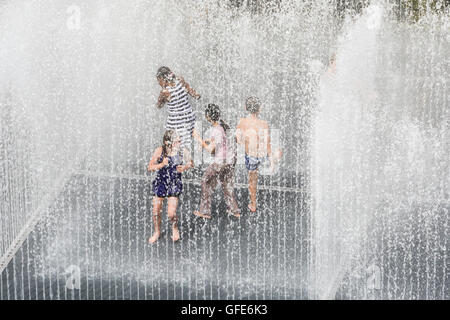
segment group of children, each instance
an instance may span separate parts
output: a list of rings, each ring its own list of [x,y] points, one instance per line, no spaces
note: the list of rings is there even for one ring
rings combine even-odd
[[[273,160],[270,140],[269,127],[266,121],[259,119],[260,102],[256,97],[251,97],[246,100],[245,107],[249,113],[248,117],[241,119],[235,133],[230,133],[230,127],[222,120],[219,106],[212,104],[208,104],[205,110],[205,118],[211,124],[210,135],[207,139],[202,139],[201,135],[194,129],[196,116],[189,102],[189,95],[199,100],[200,96],[182,77],[177,77],[168,67],[162,67],[158,69],[156,77],[162,89],[158,98],[157,107],[161,108],[166,104],[168,108],[168,117],[162,145],[155,150],[148,166],[148,171],[157,171],[156,177],[152,184],[153,190],[153,211],[154,233],[149,240],[150,244],[156,242],[161,234],[161,211],[164,199],[168,199],[168,217],[172,225],[172,238],[174,242],[179,240],[180,234],[178,228],[176,211],[183,188],[182,179],[182,173],[194,167],[190,154],[190,149],[192,138],[214,157],[212,162],[207,168],[202,178],[202,194],[199,209],[193,212],[195,216],[211,219],[211,196],[220,180],[228,212],[238,218],[241,213],[234,194],[234,177],[237,158],[236,151],[236,143],[243,145],[245,149],[245,163],[249,173],[249,183],[250,203],[248,207],[251,212],[256,212],[257,206],[256,200],[258,173],[258,167],[268,157],[273,168]]]

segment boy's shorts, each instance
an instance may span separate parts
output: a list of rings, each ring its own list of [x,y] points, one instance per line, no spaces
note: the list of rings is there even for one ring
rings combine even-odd
[[[265,158],[261,158],[249,156],[246,153],[245,155],[245,163],[246,167],[249,171],[253,171],[258,169],[260,165],[264,162]]]

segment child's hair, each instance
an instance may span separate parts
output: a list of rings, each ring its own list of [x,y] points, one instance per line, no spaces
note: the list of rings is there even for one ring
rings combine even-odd
[[[219,106],[218,106],[214,104],[208,104],[205,110],[205,117],[209,117],[212,121],[216,122],[218,121],[220,125],[221,125],[225,132],[230,129],[230,126],[224,121],[220,118],[221,116],[220,110]]]
[[[167,67],[166,66],[162,66],[157,70],[156,77],[157,79],[161,79],[168,82],[172,82],[175,78],[175,74]]]
[[[259,99],[256,97],[250,97],[248,98],[247,98],[245,106],[246,106],[246,110],[252,114],[256,114],[259,113],[261,104]]]
[[[331,62],[336,62],[336,53],[333,52],[330,57],[329,60],[329,64],[333,63]]]
[[[166,130],[163,137],[162,149],[162,153],[163,157],[167,157],[168,153],[168,148],[172,148],[174,141],[176,137],[176,131],[171,129],[167,130]]]

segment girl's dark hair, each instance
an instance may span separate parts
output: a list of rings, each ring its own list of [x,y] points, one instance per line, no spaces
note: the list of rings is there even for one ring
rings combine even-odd
[[[157,79],[161,79],[167,81],[167,82],[171,82],[175,80],[175,75],[168,67],[164,66],[162,66],[157,70],[156,77]]]
[[[221,125],[225,132],[230,129],[230,126],[224,121],[220,118],[221,116],[220,110],[219,106],[218,106],[214,104],[208,104],[205,110],[205,117],[209,117],[212,121],[217,122]]]
[[[168,153],[168,151],[167,149],[172,147],[173,145],[176,134],[177,133],[173,130],[169,129],[170,130],[166,130],[163,137],[162,149],[162,153],[163,157],[167,157]]]

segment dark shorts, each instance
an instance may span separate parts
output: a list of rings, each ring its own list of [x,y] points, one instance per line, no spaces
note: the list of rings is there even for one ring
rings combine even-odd
[[[261,158],[249,156],[246,153],[245,155],[245,163],[246,167],[249,171],[253,171],[258,169],[260,165],[264,162],[265,158]]]

